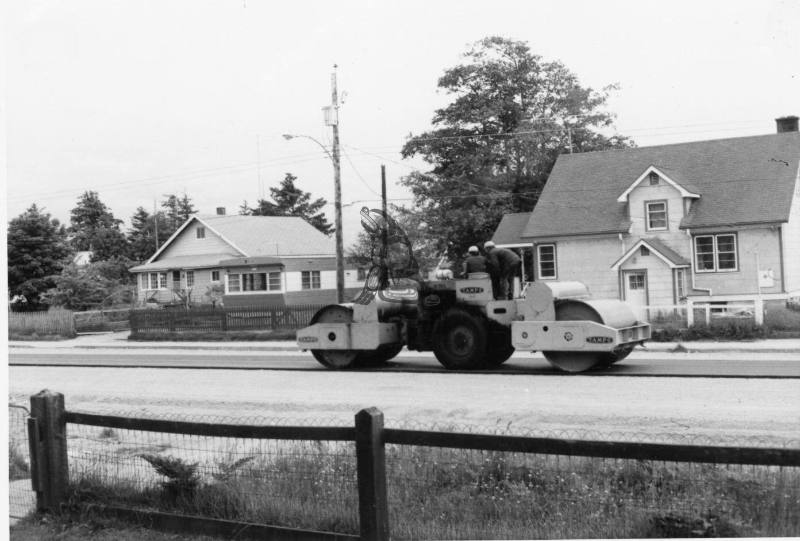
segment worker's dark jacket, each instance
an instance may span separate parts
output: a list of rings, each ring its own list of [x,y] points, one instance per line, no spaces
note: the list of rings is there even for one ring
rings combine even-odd
[[[483,273],[488,272],[487,263],[486,258],[480,255],[473,255],[475,256],[469,256],[464,262],[463,267],[463,271],[464,277],[471,273]]]
[[[489,254],[489,266],[494,268],[497,275],[501,276],[509,272],[517,269],[521,265],[521,260],[519,256],[511,250],[503,248],[493,248]]]

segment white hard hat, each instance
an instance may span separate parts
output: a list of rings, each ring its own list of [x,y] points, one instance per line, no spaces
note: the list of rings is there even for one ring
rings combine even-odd
[[[493,241],[489,240],[490,241],[486,241],[484,245],[484,248],[493,248],[495,247],[495,243]]]
[[[474,246],[470,246],[468,250],[468,253],[479,253],[479,251],[478,247],[473,245]]]

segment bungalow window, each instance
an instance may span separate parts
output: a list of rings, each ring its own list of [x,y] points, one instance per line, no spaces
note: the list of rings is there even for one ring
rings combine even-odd
[[[301,276],[301,289],[305,290],[312,289],[320,289],[321,287],[320,271],[302,271]]]
[[[196,238],[199,239],[204,239],[205,237],[205,228],[203,227],[198,227],[196,230]]]
[[[718,272],[735,271],[738,269],[736,240],[736,234],[719,234],[715,235],[704,235],[695,237],[695,259],[697,272]]]
[[[537,246],[537,256],[538,274],[540,279],[557,279],[556,258],[556,249],[555,244],[543,244]]]
[[[645,202],[646,210],[647,230],[667,230],[667,203],[664,201],[659,201],[657,202]]]
[[[193,287],[194,285],[194,271],[186,271],[186,283],[187,287]]]
[[[159,272],[149,273],[149,289],[153,290],[162,289],[166,289],[167,285],[167,276],[165,272],[157,273]]]
[[[220,271],[216,270],[212,270],[214,271],[211,271],[211,280],[212,282],[216,282],[220,281]]]
[[[281,283],[280,272],[271,272],[267,273],[254,273],[228,274],[228,293],[243,292],[255,292],[280,291],[281,287]]]

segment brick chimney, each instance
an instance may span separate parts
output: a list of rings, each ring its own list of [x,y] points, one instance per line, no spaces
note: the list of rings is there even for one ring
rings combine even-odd
[[[216,214],[219,215],[226,215],[226,211],[225,207],[217,207],[216,210]]]
[[[786,116],[775,119],[777,127],[777,133],[794,132],[798,132],[798,116]]]

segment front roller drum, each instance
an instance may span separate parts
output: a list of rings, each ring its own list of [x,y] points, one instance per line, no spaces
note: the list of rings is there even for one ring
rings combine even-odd
[[[621,347],[612,352],[590,351],[542,351],[546,359],[552,366],[569,373],[577,373],[586,371],[596,368],[605,368],[627,357],[633,349],[633,345]],[[560,321],[589,321],[604,324],[603,319],[595,309],[579,301],[560,301],[555,308],[555,320]]]

